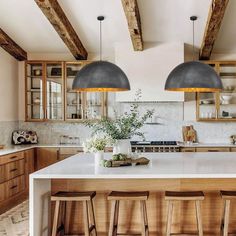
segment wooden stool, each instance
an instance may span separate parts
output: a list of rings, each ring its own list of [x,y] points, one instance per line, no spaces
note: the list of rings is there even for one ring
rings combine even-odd
[[[59,232],[63,229],[58,228],[58,222],[60,207],[63,202],[64,206],[64,209],[60,209],[64,211],[61,215],[62,219],[65,219],[65,203],[69,201],[79,201],[83,202],[83,210],[84,224],[85,236],[89,236],[92,231],[94,231],[96,236],[97,234],[95,221],[94,210],[92,199],[96,196],[96,192],[59,192],[54,195],[51,196],[51,201],[55,201],[56,202],[55,207],[54,217],[52,231],[52,236],[56,236],[58,232]]]
[[[140,206],[141,220],[142,231],[141,235],[144,236],[148,236],[148,224],[147,217],[146,202],[147,198],[148,200],[149,192],[145,191],[141,192],[124,192],[112,191],[108,196],[108,200],[111,200],[112,202],[111,214],[110,219],[109,236],[114,236],[118,235],[117,231],[118,225],[119,206],[119,202],[128,200],[133,201],[138,201],[140,202]]]
[[[168,236],[172,235],[171,232],[171,228],[173,209],[173,205],[174,201],[195,201],[196,213],[197,222],[198,230],[198,234],[195,235],[203,236],[203,231],[202,222],[200,205],[200,201],[204,200],[204,196],[203,192],[199,191],[189,192],[178,192],[166,191],[165,194],[165,200],[169,201],[168,202],[168,208],[167,221],[167,225],[166,236]],[[185,235],[187,234],[183,234],[181,235]]]
[[[229,222],[230,206],[231,200],[235,200],[236,198],[236,191],[220,191],[222,199],[224,200],[224,205],[222,218],[221,223],[221,235],[226,236],[228,236],[229,232],[228,233],[229,226]]]

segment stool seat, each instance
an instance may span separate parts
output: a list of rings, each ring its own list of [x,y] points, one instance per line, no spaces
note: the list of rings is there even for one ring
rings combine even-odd
[[[92,199],[96,196],[96,192],[95,191],[91,191],[89,192],[58,192],[55,194],[51,196],[51,201],[58,201],[56,200],[65,201],[88,201]]]
[[[113,191],[108,195],[107,199],[110,200],[122,200],[143,201],[141,200],[146,201],[148,199],[149,193],[148,191],[129,192],[115,191]]]
[[[170,191],[166,191],[165,194],[165,200],[173,200],[186,201],[184,200],[189,201],[205,200],[204,199],[204,193],[201,191],[196,191],[180,192]]]
[[[222,199],[227,199],[231,200],[236,199],[236,191],[222,191],[224,190],[220,191],[220,192]]]

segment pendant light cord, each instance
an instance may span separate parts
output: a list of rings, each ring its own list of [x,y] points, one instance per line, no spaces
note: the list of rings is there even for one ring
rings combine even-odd
[[[193,27],[192,28],[193,32],[191,33],[193,33],[192,44],[192,60],[194,61],[195,60],[194,55],[194,36],[195,38],[194,31],[195,33],[194,24],[194,20],[192,21],[193,23]]]
[[[194,21],[198,20],[197,19],[197,16],[191,16],[190,19],[192,22],[192,37],[193,35],[192,40],[192,59],[194,62],[195,58],[194,53],[195,55],[194,50],[194,45],[195,41],[194,43],[195,35],[195,25]]]
[[[102,21],[100,21],[100,62],[102,59]]]

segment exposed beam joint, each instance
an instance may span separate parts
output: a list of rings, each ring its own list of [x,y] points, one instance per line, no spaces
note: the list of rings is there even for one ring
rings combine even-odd
[[[35,1],[44,14],[50,22],[54,28],[66,45],[73,55],[77,60],[86,59],[87,59],[87,54],[88,54],[81,41],[64,12],[61,7],[57,1],[58,0],[35,0]]]
[[[0,46],[11,55],[18,60],[21,61],[27,60],[27,52],[25,51],[15,42],[0,28]]]
[[[200,50],[199,59],[202,60],[209,60],[217,37],[225,12],[226,8],[228,4],[229,0],[212,0],[212,3],[211,7],[209,11],[208,18],[202,43]]]
[[[128,25],[128,30],[129,28],[130,35],[134,50],[137,51],[142,51],[143,49],[142,28],[141,30],[141,21],[137,0],[121,0],[126,17]]]

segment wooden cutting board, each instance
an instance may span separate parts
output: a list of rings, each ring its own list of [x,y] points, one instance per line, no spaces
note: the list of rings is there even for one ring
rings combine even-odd
[[[197,136],[196,131],[193,127],[192,125],[188,126],[184,126],[182,127],[183,141],[186,142],[196,142],[197,140]]]
[[[133,162],[136,165],[147,165],[150,161],[150,160],[144,157],[141,157],[136,159],[127,158],[126,160],[122,161],[115,161],[111,160],[111,166],[109,167],[118,167],[127,166],[131,166]]]

